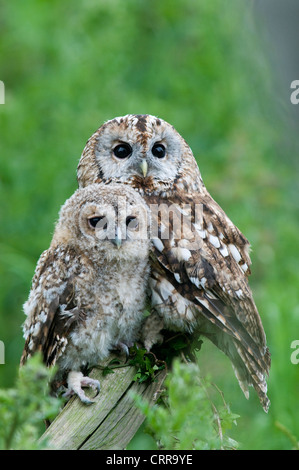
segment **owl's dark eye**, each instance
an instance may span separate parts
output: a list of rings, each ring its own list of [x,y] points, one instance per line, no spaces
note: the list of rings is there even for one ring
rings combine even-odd
[[[90,226],[93,228],[101,229],[106,230],[107,228],[107,218],[104,216],[100,216],[96,217],[93,217],[88,219]]]
[[[152,148],[152,153],[155,157],[160,158],[161,158],[165,157],[166,153],[166,151],[165,147],[161,144],[155,144]]]
[[[126,219],[126,225],[130,230],[134,230],[138,228],[138,221],[136,217],[132,216],[128,216]]]
[[[118,145],[113,149],[113,151],[114,155],[118,158],[123,159],[129,157],[132,153],[132,149],[130,145],[125,143],[123,143]]]

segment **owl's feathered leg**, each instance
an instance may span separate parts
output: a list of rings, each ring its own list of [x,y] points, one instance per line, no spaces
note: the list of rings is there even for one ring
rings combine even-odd
[[[88,405],[94,403],[94,401],[89,399],[85,394],[81,387],[90,387],[97,391],[96,396],[97,396],[100,390],[100,382],[83,375],[82,372],[75,371],[71,371],[68,375],[67,380],[68,387],[67,391],[62,395],[65,397],[69,397],[76,394],[83,403]]]
[[[158,314],[155,310],[152,310],[151,314],[144,320],[140,334],[140,339],[147,351],[150,351],[153,345],[162,343],[164,338],[161,332],[164,327],[164,322],[162,318]]]

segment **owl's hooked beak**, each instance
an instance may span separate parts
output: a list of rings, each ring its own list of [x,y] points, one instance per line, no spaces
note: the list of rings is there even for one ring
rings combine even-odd
[[[148,170],[148,164],[146,160],[144,159],[143,159],[140,165],[140,167],[142,171],[144,178],[146,177]]]
[[[115,234],[115,239],[114,237],[111,241],[117,248],[118,249],[119,249],[122,243],[122,236],[120,231],[119,228],[117,228]]]

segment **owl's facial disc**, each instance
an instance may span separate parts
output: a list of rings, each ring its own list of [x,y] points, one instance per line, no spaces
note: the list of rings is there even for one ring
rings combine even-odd
[[[170,125],[150,116],[140,118],[140,123],[136,116],[128,116],[127,118],[117,119],[113,120],[103,127],[96,140],[95,153],[96,162],[100,171],[99,178],[105,181],[112,180],[127,182],[135,177],[148,178],[169,183],[175,179],[178,171],[181,167],[184,141],[173,129]]]

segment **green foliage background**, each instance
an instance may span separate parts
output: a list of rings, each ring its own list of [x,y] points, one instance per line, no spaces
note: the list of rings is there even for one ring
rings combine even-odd
[[[239,442],[242,449],[289,449],[293,444],[276,423],[280,423],[299,439],[298,401],[299,367],[290,362],[290,343],[298,338],[299,313],[298,282],[298,143],[286,127],[288,108],[280,99],[279,84],[269,63],[269,53],[260,36],[261,27],[250,2],[237,0],[86,0],[82,2],[34,0],[7,2],[0,0],[0,78],[6,86],[6,104],[0,106],[0,205],[1,223],[0,248],[0,338],[5,344],[5,365],[0,365],[0,387],[10,387],[14,381],[23,344],[21,326],[23,321],[22,304],[26,299],[37,259],[42,251],[48,247],[59,208],[76,188],[76,166],[87,139],[105,120],[129,113],[147,113],[157,115],[173,124],[192,147],[208,189],[252,243],[253,272],[251,283],[266,331],[273,363],[269,380],[269,394],[272,404],[268,416],[262,411],[253,392],[248,402],[243,397],[228,361],[216,349],[205,342],[198,359],[202,374],[209,374],[240,418],[230,435]],[[149,444],[144,437],[144,449]]]

